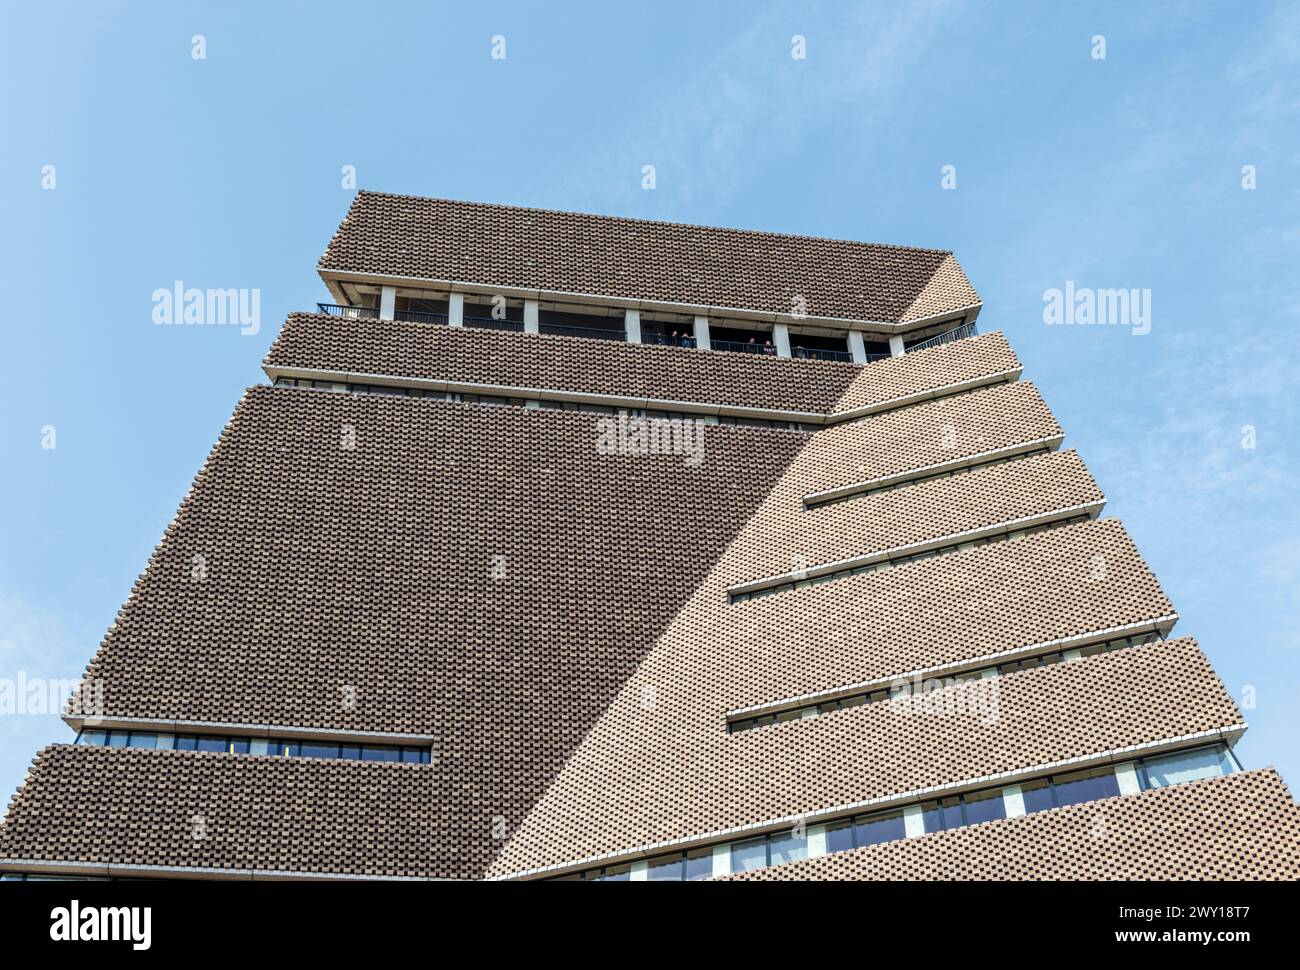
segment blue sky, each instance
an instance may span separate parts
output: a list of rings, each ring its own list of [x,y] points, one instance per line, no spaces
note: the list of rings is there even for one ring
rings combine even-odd
[[[981,329],[1003,329],[1145,556],[1232,693],[1256,692],[1240,755],[1249,768],[1273,763],[1298,784],[1300,521],[1296,511],[1300,285],[1300,7],[1266,4],[869,3],[427,4],[91,2],[6,5],[0,39],[0,277],[6,301],[0,407],[0,677],[77,678],[93,653],[246,385],[264,381],[258,365],[286,313],[328,299],[313,267],[350,200],[339,171],[354,164],[362,188],[952,248],[984,300]],[[150,294],[178,279],[194,286],[261,288],[262,329],[154,327]],[[1042,293],[1069,280],[1086,287],[1150,289],[1152,329],[1045,326]],[[0,800],[8,800],[38,746],[72,736],[56,717],[0,716]],[[792,35],[807,37],[807,60],[790,58]],[[942,165],[956,166],[957,189],[940,188]],[[641,189],[642,165],[656,165],[657,188]],[[490,58],[491,37],[506,36],[506,59]],[[1255,165],[1257,188],[1242,189],[1242,166]],[[41,448],[43,426],[56,427],[57,449]],[[206,38],[206,60],[190,56],[195,34]],[[1106,37],[1106,60],[1091,57],[1095,34]],[[40,186],[45,165],[55,166],[56,188]],[[1245,425],[1255,428],[1256,448],[1241,447]]]

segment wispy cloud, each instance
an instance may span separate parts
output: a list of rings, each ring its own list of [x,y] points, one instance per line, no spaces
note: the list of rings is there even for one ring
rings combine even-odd
[[[925,58],[927,46],[952,4],[946,0],[919,3],[854,5],[850,8],[813,8],[782,5],[767,11],[677,87],[647,101],[642,110],[633,114],[627,128],[598,151],[560,160],[535,196],[598,210],[625,208],[629,185],[638,185],[643,164],[657,167],[659,204],[683,213],[702,199],[723,200],[742,190],[755,177],[754,157],[781,158],[796,155],[817,131],[828,126],[851,124],[865,130],[887,118],[910,68]],[[807,37],[807,61],[791,58],[791,37],[796,33]]]

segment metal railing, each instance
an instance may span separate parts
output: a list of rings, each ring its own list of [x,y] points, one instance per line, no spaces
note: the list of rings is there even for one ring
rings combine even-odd
[[[319,312],[332,316],[353,319],[377,319],[379,313],[378,309],[373,307],[363,307],[317,303]]]
[[[840,351],[818,348],[793,347],[792,356],[798,358],[807,358],[827,361],[852,362],[852,354],[847,351]]]
[[[474,316],[465,316],[462,321],[464,326],[471,328],[505,330],[515,332],[524,332],[524,325],[522,321],[517,321]]]
[[[584,327],[559,324],[541,324],[539,329],[542,334],[571,336],[589,338],[623,341],[625,340],[625,333],[620,330],[588,328]]]
[[[715,350],[744,353],[767,356],[776,356],[776,346],[763,344],[721,340],[713,339],[710,347]]]
[[[906,352],[912,352],[926,349],[973,336],[977,334],[976,325],[972,322],[957,327],[951,330],[937,335],[914,345],[906,348]]]
[[[444,312],[437,312],[403,309],[394,311],[395,319],[401,321],[447,324],[449,319],[448,314]]]
[[[641,342],[645,344],[664,346],[669,346],[689,348],[694,348],[698,346],[696,339],[692,336],[680,337],[674,337],[670,335],[642,333]]]

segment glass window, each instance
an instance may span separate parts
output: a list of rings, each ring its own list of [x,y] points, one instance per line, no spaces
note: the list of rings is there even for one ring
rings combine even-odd
[[[175,739],[175,750],[192,751],[197,750],[197,737],[193,735],[177,735]]]
[[[970,825],[1005,818],[1005,806],[1000,788],[994,790],[969,793],[963,797],[965,824]]]
[[[299,755],[303,757],[320,758],[337,758],[339,753],[339,745],[335,743],[307,741],[301,743]]]
[[[955,795],[940,801],[929,802],[923,805],[923,811],[924,829],[926,833],[960,827],[962,823],[961,808],[961,799]]]
[[[124,748],[128,745],[129,739],[129,731],[113,730],[108,733],[107,745],[112,748]]]
[[[767,866],[767,845],[766,838],[762,837],[733,844],[731,848],[731,871],[736,873],[750,871]]]
[[[366,746],[362,748],[362,760],[374,762],[395,762],[399,760],[399,749],[387,747],[373,746]]]
[[[860,818],[856,820],[854,837],[858,847],[906,838],[904,817],[901,809]]]
[[[157,734],[157,749],[168,750],[173,749],[175,742],[175,737],[170,734]]]
[[[1050,809],[1055,807],[1052,789],[1048,782],[1040,779],[1021,783],[1023,801],[1026,813],[1030,813]]]
[[[841,852],[854,848],[853,824],[851,819],[843,819],[827,825],[826,834],[826,846],[829,853]]]
[[[808,855],[807,839],[805,835],[797,837],[788,831],[771,836],[769,845],[770,859],[770,865],[776,865],[806,859]]]
[[[417,764],[421,763],[421,748],[402,748],[402,761],[405,763],[413,763]]]
[[[201,737],[197,737],[196,750],[207,752],[223,752],[227,751],[227,740],[223,738]]]
[[[601,875],[597,877],[599,881],[630,881],[630,875],[631,869],[630,864],[625,864],[620,866],[608,867],[602,870]]]
[[[270,739],[251,739],[249,749],[249,753],[259,755],[273,754],[278,753],[279,749],[276,742]]]
[[[1187,752],[1182,752],[1157,758],[1144,759],[1143,766],[1148,788],[1160,788],[1205,778],[1216,777],[1231,773],[1231,766],[1227,759],[1226,750],[1221,745]]]
[[[340,750],[340,756],[345,759],[359,760],[361,756],[361,749],[359,745],[343,745]]]
[[[1104,767],[1055,777],[1052,780],[1059,806],[1063,806],[1115,796],[1119,794],[1118,781],[1112,767]]]
[[[649,861],[647,872],[647,881],[680,881],[683,877],[683,856],[675,855]]]
[[[250,747],[250,740],[246,738],[235,738],[230,741],[228,749],[230,753],[243,754],[249,753]]]
[[[281,746],[281,750],[284,756],[298,756],[300,751],[300,744],[296,742],[284,741]]]
[[[157,734],[144,732],[132,732],[130,739],[130,747],[137,748],[152,749],[157,747],[158,738]]]
[[[108,732],[103,730],[85,730],[78,736],[77,743],[95,745],[102,745],[107,742]]]
[[[713,871],[713,851],[710,847],[687,851],[684,863],[684,879],[691,881],[711,878]]]

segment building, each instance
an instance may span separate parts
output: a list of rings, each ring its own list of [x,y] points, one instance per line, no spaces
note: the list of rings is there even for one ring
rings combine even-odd
[[[335,303],[290,316],[263,363],[272,386],[249,387],[88,669],[96,706],[66,718],[78,741],[41,750],[0,831],[0,871],[23,875],[430,879],[899,878],[1294,878],[1300,874],[1300,813],[1277,773],[1235,763],[1245,718],[1199,649],[1119,521],[1102,516],[1104,497],[1000,332],[975,333],[981,300],[949,253],[360,192],[318,266]]]

